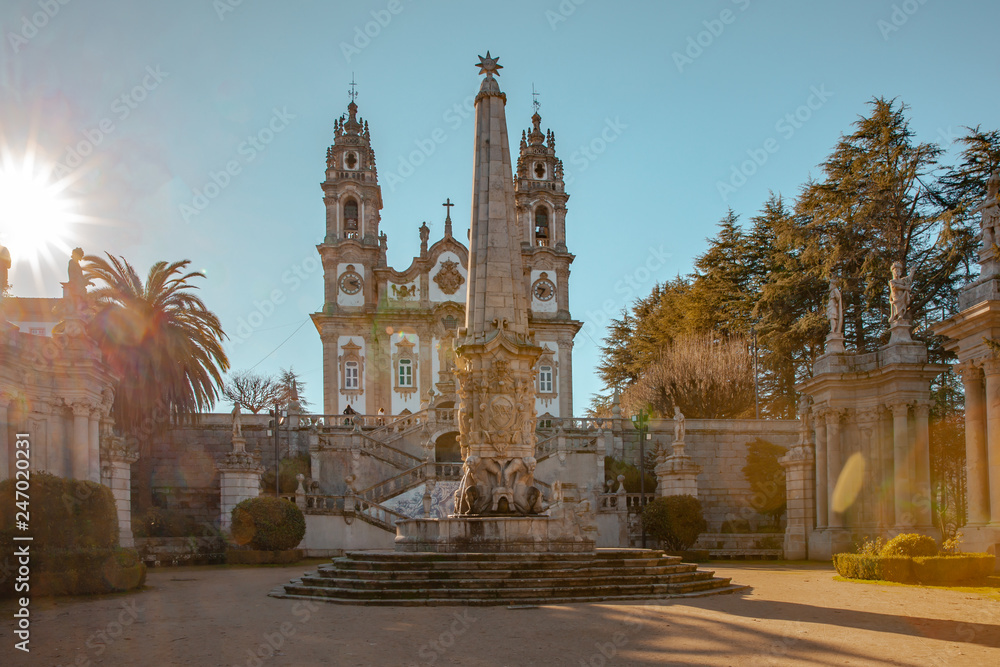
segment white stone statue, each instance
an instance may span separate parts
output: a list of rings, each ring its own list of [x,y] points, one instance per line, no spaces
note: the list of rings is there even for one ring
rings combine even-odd
[[[830,334],[837,337],[842,336],[844,323],[842,294],[839,285],[839,280],[833,276],[830,280],[828,300],[826,310],[826,315],[830,324]]]
[[[673,418],[674,422],[674,443],[684,443],[686,432],[686,418],[681,412],[679,407],[675,405],[674,408],[674,414]]]
[[[234,408],[232,412],[232,434],[234,440],[243,439],[242,430],[241,407],[239,401],[234,402]]]
[[[985,250],[990,250],[995,243],[1000,240],[998,236],[998,228],[1000,228],[1000,170],[994,170],[987,182],[987,190],[986,199],[972,211],[981,213],[981,226],[983,243]]]
[[[907,321],[905,318],[910,301],[912,290],[912,285],[916,269],[912,268],[908,275],[903,276],[903,263],[897,260],[892,266],[892,279],[889,280],[891,312],[889,320],[890,324]]]

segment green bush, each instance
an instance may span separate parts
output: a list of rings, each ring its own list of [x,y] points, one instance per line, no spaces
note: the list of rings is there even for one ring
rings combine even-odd
[[[147,569],[134,549],[107,549],[67,550],[50,550],[38,553],[33,561],[31,591],[36,594],[47,595],[97,594],[129,590],[142,586],[145,581]]]
[[[970,581],[981,580],[992,574],[994,570],[996,557],[990,554],[976,553],[967,554],[921,557],[916,557],[912,559],[915,578],[922,584],[949,585]]]
[[[838,574],[843,577],[851,579],[857,579],[878,580],[882,578],[881,559],[877,556],[866,554],[838,553],[833,555],[833,564]]]
[[[880,556],[897,556],[918,557],[935,556],[939,553],[936,541],[932,537],[911,533],[903,533],[893,538],[887,542],[880,552]]]
[[[667,549],[673,551],[682,551],[690,549],[703,531],[707,530],[707,523],[704,518],[701,505],[697,498],[689,495],[676,495],[657,498],[644,507],[641,519],[646,530]]]
[[[31,566],[30,594],[35,595],[63,595],[99,593],[127,590],[141,586],[145,582],[146,568],[135,550],[120,548],[117,509],[111,489],[90,481],[60,478],[46,473],[32,471],[30,479],[30,504]],[[0,554],[12,554],[14,546],[13,536],[26,534],[16,529],[15,480],[0,481]],[[0,577],[0,595],[14,595],[14,577]]]
[[[255,550],[276,551],[292,549],[300,543],[305,533],[305,522],[303,514],[296,505],[286,500],[270,497],[258,497],[242,501],[232,511],[232,535],[235,542],[241,545],[248,545]]]
[[[33,538],[32,547],[36,552],[45,549],[81,549],[112,548],[118,545],[118,521],[116,504],[110,489],[100,484],[84,480],[66,479],[42,472],[32,472],[30,479],[30,533]],[[15,480],[9,479],[0,482],[0,530],[15,530]]]

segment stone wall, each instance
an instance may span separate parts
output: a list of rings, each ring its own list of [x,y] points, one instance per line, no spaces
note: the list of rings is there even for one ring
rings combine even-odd
[[[204,414],[197,423],[173,427],[151,439],[144,447],[143,456],[133,466],[132,477],[133,507],[138,509],[149,505],[182,510],[200,522],[216,523],[220,509],[220,485],[217,467],[232,450],[232,417],[228,414]],[[242,420],[247,452],[261,455],[261,462],[267,472],[274,470],[274,439],[267,435],[268,415],[243,414]],[[308,431],[304,429],[294,431],[284,428],[280,431],[279,450],[281,458],[300,453],[308,453]],[[282,490],[292,494],[295,488]]]
[[[686,452],[701,469],[698,478],[698,496],[702,504],[710,532],[720,532],[724,521],[746,519],[754,530],[764,519],[755,508],[754,495],[741,470],[746,463],[747,445],[757,437],[789,449],[797,442],[799,422],[794,420],[706,420],[686,419]],[[646,450],[650,451],[657,447],[666,447],[669,451],[673,441],[673,420],[651,420],[649,427],[651,438],[646,441]],[[638,461],[638,440],[630,422],[625,422],[623,437],[626,459],[634,463]]]

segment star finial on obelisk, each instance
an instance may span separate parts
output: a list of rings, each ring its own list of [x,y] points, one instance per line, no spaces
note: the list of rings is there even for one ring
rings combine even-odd
[[[490,52],[488,50],[485,58],[482,56],[478,56],[481,61],[475,65],[480,68],[479,74],[487,74],[487,78],[492,78],[493,74],[500,75],[498,70],[504,67],[498,64],[499,57],[491,58]]]

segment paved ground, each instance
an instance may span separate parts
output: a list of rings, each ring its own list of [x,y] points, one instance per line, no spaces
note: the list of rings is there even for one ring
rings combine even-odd
[[[127,595],[32,601],[31,655],[13,649],[12,601],[0,602],[0,665],[204,665],[208,666],[409,665],[826,665],[1000,665],[1000,597],[961,591],[837,582],[830,567],[818,565],[714,565],[718,573],[754,587],[749,594],[635,605],[603,604],[564,605],[529,609],[442,607],[384,608],[314,604],[266,597],[267,590],[311,568],[301,565],[277,568],[174,568],[151,571],[145,591]]]

